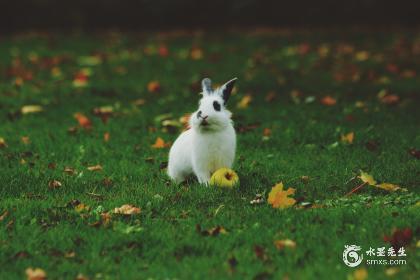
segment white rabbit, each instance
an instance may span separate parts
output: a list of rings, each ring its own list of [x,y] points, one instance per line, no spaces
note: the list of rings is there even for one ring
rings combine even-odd
[[[231,113],[226,109],[225,105],[230,96],[232,90],[237,78],[234,78],[215,90],[212,90],[211,81],[208,77],[202,80],[203,97],[199,102],[199,109],[191,115],[189,123],[191,128],[185,131],[176,139],[169,152],[168,175],[177,183],[184,181],[188,175],[195,174],[200,184],[208,184],[213,173],[217,170],[223,167],[230,168],[234,160],[236,145],[236,136],[231,117]]]

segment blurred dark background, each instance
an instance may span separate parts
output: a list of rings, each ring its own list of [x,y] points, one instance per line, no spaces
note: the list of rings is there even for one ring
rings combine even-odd
[[[220,28],[228,26],[240,27],[253,26],[314,26],[325,27],[347,25],[364,25],[381,26],[394,25],[415,26],[420,23],[420,0],[401,0],[397,1],[383,0],[288,0],[210,0],[206,1],[190,0],[74,0],[70,1],[50,0],[0,0],[0,29],[4,32],[33,29],[87,29],[116,28],[134,30],[178,28]]]

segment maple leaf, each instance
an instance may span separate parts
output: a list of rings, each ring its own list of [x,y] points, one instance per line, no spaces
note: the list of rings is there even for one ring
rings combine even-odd
[[[26,105],[21,108],[21,113],[25,115],[26,114],[37,113],[43,111],[43,107],[39,105]]]
[[[267,202],[272,205],[273,208],[281,208],[281,209],[289,207],[295,204],[296,202],[297,201],[293,198],[288,197],[296,192],[294,188],[290,188],[286,190],[283,190],[283,184],[284,183],[280,182],[273,187],[269,194]]]
[[[44,270],[43,270],[40,268],[32,268],[30,267],[25,270],[26,275],[28,280],[42,280],[47,279],[47,275]]]
[[[390,236],[385,235],[384,237],[384,241],[390,243],[394,248],[396,250],[407,245],[411,242],[412,236],[412,232],[411,228],[406,227],[408,228],[400,229],[394,229],[392,235]]]
[[[354,134],[355,136],[354,132],[351,132],[347,134],[341,136],[341,142],[345,143],[352,144],[354,139]]]
[[[158,81],[154,80],[155,81],[150,81],[147,86],[148,91],[152,93],[159,92],[161,89],[160,83]]]
[[[294,249],[296,246],[296,242],[290,239],[285,239],[281,240],[275,240],[274,243],[275,247],[279,250],[283,250],[285,248],[289,248]]]
[[[114,209],[114,213],[116,214],[129,215],[139,214],[141,211],[141,209],[132,205],[126,204],[125,204],[120,207]]]
[[[321,104],[328,106],[332,106],[336,104],[336,99],[328,95],[324,97],[320,100]]]
[[[248,107],[252,100],[252,96],[249,94],[246,95],[241,99],[237,105],[237,108],[243,109]]]
[[[89,130],[90,129],[92,128],[92,124],[90,120],[83,114],[78,112],[74,114],[74,118],[78,121],[79,125],[85,129]]]
[[[155,142],[151,147],[154,148],[158,149],[163,148],[169,147],[170,145],[170,143],[165,143],[165,142],[162,138],[158,137]]]
[[[373,177],[373,176],[365,172],[361,171],[361,173],[359,177],[364,183],[374,187],[382,189],[387,191],[394,192],[399,190],[402,191],[407,191],[407,189],[405,188],[403,188],[398,185],[393,184],[389,183],[382,183],[378,184],[376,180]]]

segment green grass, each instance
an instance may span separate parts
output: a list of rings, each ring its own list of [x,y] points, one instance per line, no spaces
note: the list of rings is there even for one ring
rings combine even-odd
[[[407,265],[399,265],[395,278],[414,279],[418,277],[420,255],[418,247],[420,217],[419,212],[420,161],[408,152],[411,148],[420,149],[420,109],[419,52],[420,34],[414,31],[368,32],[301,31],[288,33],[200,34],[125,34],[113,33],[98,35],[27,34],[0,38],[0,135],[8,145],[0,149],[0,214],[9,211],[0,223],[0,279],[23,279],[27,267],[41,267],[51,279],[74,279],[80,273],[92,279],[200,279],[204,278],[267,279],[345,279],[352,276],[355,270],[344,265],[342,258],[344,245],[357,244],[363,248],[389,246],[382,238],[397,228],[412,228],[414,238],[405,246]],[[237,89],[229,104],[238,133],[237,155],[234,168],[240,176],[241,186],[230,191],[200,186],[195,180],[181,186],[170,183],[162,166],[167,162],[168,148],[156,149],[150,147],[158,136],[173,143],[181,129],[164,129],[158,117],[169,112],[171,120],[177,120],[186,113],[196,110],[199,97],[197,85],[205,75],[220,84],[235,76],[239,78]],[[296,189],[297,206],[309,202],[323,207],[274,209],[268,204],[250,205],[257,192],[266,196],[278,181]],[[371,173],[377,181],[398,184],[409,191],[389,193],[367,185],[348,198],[344,195],[361,183],[358,179],[351,180],[361,170]],[[109,212],[125,203],[142,208],[141,214],[127,217],[113,215],[108,225],[92,226],[99,220],[98,207]],[[92,70],[87,87],[77,89],[71,84],[75,73],[86,67]],[[90,131],[79,127],[75,133],[68,133],[69,128],[78,126],[73,114],[80,111],[91,120],[93,127]],[[371,279],[383,279],[389,266],[363,264]],[[106,123],[92,113],[93,108],[112,105],[113,114]],[[395,105],[384,104],[376,95],[384,89],[400,98]],[[221,225],[228,233],[205,237],[197,231],[196,224],[204,230]],[[289,239],[296,241],[296,248],[276,249],[274,240]],[[102,56],[102,63],[86,66],[80,57],[96,54]],[[42,105],[41,113],[19,114],[23,105]],[[192,46],[202,49],[203,57],[197,60],[191,59],[189,53]],[[248,93],[253,99],[247,108],[237,108],[237,104]],[[325,106],[319,101],[328,94],[338,101],[334,106]],[[341,134],[356,133],[353,144],[341,143]],[[149,92],[146,85],[156,79],[161,86],[160,92]],[[156,53],[160,45],[167,45],[169,56],[163,57]],[[73,207],[79,203],[89,205],[89,209],[80,213]],[[63,185],[56,189],[48,188],[51,180],[59,180]],[[30,71],[33,77],[16,86],[16,77],[27,77]],[[50,74],[53,67],[58,67],[63,75],[55,77]],[[98,164],[104,168],[100,171],[90,171],[86,168]],[[265,257],[257,257],[255,246],[263,248]],[[263,141],[264,128],[271,129],[272,135]],[[77,170],[73,175],[63,172],[66,166]],[[264,99],[270,91],[276,93],[269,103]],[[132,103],[140,97],[146,104],[138,106]],[[293,90],[302,92],[299,98],[290,97]],[[325,56],[320,55],[320,48],[329,49]],[[314,96],[316,101],[306,103],[305,98]],[[22,136],[30,137],[27,145],[21,141]],[[107,131],[110,136],[108,143],[102,137]],[[399,67],[393,72],[389,63]],[[335,79],[339,73],[345,80]],[[309,176],[307,183],[301,176]]]

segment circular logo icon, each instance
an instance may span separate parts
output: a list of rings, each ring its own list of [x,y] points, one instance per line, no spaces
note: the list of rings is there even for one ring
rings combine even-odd
[[[359,265],[362,262],[363,258],[363,254],[360,254],[357,252],[361,250],[361,247],[356,245],[345,245],[345,248],[343,252],[343,260],[346,265],[350,267],[355,267]]]

